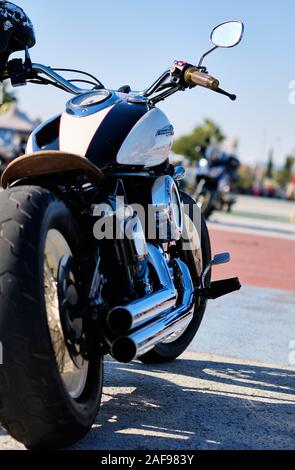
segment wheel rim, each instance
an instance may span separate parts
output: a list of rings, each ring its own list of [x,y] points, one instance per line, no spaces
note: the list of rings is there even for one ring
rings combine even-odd
[[[193,222],[187,214],[185,214],[184,217],[185,235],[187,240],[189,240],[190,248],[192,252],[198,274],[201,275],[203,268],[203,259],[202,255],[201,242],[199,234]],[[161,343],[163,344],[169,344],[174,342],[180,338],[183,334],[189,327],[189,325],[177,331],[170,336]],[[193,309],[196,307],[194,305]]]
[[[58,286],[59,272],[59,266],[64,257],[71,256],[72,252],[64,236],[58,230],[50,230],[47,235],[45,246],[44,261],[44,291],[47,320],[52,344],[59,372],[65,387],[70,396],[74,399],[78,399],[84,391],[87,379],[89,363],[80,355],[75,356],[75,362],[72,358],[68,349],[60,315],[59,284]],[[71,324],[77,333],[82,333],[82,320],[73,320]]]

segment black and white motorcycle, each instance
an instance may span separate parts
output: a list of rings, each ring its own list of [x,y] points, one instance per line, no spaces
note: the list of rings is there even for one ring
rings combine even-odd
[[[205,53],[197,67],[179,60],[151,86],[142,92],[133,92],[127,85],[116,91],[106,89],[95,77],[85,73],[87,82],[94,88],[82,89],[58,74],[62,71],[31,62],[29,50],[35,43],[33,27],[23,10],[9,2],[0,2],[0,54],[1,80],[10,79],[14,87],[30,82],[58,87],[74,95],[60,114],[38,127],[30,137],[26,154],[9,165],[2,177],[3,190],[0,195],[0,336],[3,353],[3,363],[0,367],[0,422],[12,436],[29,448],[60,448],[81,439],[90,429],[98,414],[103,383],[103,359],[106,354],[123,363],[138,359],[146,364],[172,361],[185,351],[199,328],[208,301],[239,289],[238,278],[211,282],[212,265],[229,262],[229,254],[216,255],[212,260],[208,232],[198,206],[189,196],[179,190],[178,183],[184,176],[184,168],[169,165],[169,156],[174,130],[164,113],[155,105],[173,94],[199,85],[236,99],[219,88],[219,81],[210,76],[202,64]],[[243,23],[232,20],[216,27],[210,36],[215,47],[232,47],[239,43],[243,34]],[[25,59],[8,60],[10,53],[24,49]]]

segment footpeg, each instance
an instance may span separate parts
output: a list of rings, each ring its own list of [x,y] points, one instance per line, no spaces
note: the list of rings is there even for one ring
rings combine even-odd
[[[222,253],[215,255],[211,263],[214,266],[225,264],[230,262],[231,260],[230,254],[227,252],[223,253]]]
[[[230,293],[237,291],[241,289],[241,285],[238,277],[234,278],[212,282],[210,288],[201,289],[197,290],[197,294],[207,299],[216,299],[220,297],[224,296]]]
[[[229,253],[225,252],[226,253],[221,253],[214,256],[214,257],[208,265],[204,270],[201,277],[201,286],[204,291],[205,288],[205,282],[207,275],[214,265],[215,266],[225,264],[230,262],[231,258]]]

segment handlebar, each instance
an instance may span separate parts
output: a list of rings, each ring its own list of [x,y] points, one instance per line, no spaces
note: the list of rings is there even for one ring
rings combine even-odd
[[[41,64],[37,64],[33,63],[32,66],[33,71],[37,72],[38,73],[42,73],[46,75],[50,78],[57,82],[65,91],[78,95],[86,92],[90,90],[88,89],[84,89],[77,87],[50,68]]]
[[[196,67],[182,62],[177,64],[182,66],[179,71],[183,85],[174,82],[174,80],[169,84],[165,84],[167,79],[172,74],[172,70],[165,71],[156,81],[152,86],[141,92],[132,92],[131,95],[148,99],[152,95],[159,90],[163,92],[149,100],[154,104],[181,89],[184,87],[202,86],[216,92],[227,96],[234,101],[237,97],[219,88],[219,81],[215,78],[202,71]],[[27,80],[39,79],[38,72],[45,75],[53,81],[44,84],[50,83],[57,86],[65,91],[75,95],[79,95],[90,91],[89,88],[79,88],[70,81],[64,78],[51,68],[42,64],[28,62],[23,64],[21,60],[15,59],[9,63],[7,68],[2,72],[1,81],[9,78],[14,79],[15,86],[19,86],[25,84]],[[13,70],[8,69],[10,64],[13,65]],[[174,73],[176,68],[174,68]]]
[[[54,81],[57,85],[65,91],[77,95],[87,92],[89,92],[89,88],[87,89],[83,89],[76,86],[68,80],[63,77],[57,73],[50,67],[46,66],[42,64],[34,63],[30,63],[28,69],[26,69],[25,64],[23,64],[21,60],[16,59],[11,61],[5,69],[1,72],[1,81],[3,81],[10,78],[12,82],[13,86],[20,86],[26,84],[26,81],[29,80],[39,78],[38,73],[43,74]]]

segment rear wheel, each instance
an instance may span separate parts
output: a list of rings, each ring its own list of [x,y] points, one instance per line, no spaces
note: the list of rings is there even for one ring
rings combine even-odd
[[[205,220],[201,214],[201,222],[199,227],[196,225],[194,216],[196,203],[192,198],[185,193],[181,193],[182,200],[185,206],[185,215],[187,228],[189,233],[194,234],[190,241],[191,249],[180,251],[180,257],[187,265],[190,271],[195,288],[200,286],[200,276],[203,270],[209,263],[211,259],[211,251],[210,240]],[[139,358],[144,363],[163,363],[172,361],[182,354],[187,348],[195,336],[200,326],[206,307],[206,301],[202,300],[195,306],[193,319],[189,325],[183,330],[176,333]],[[210,274],[206,279],[206,286],[210,287]],[[182,240],[183,245],[186,240]]]
[[[14,438],[29,448],[61,448],[82,438],[90,429],[98,412],[102,388],[103,372],[102,354],[97,349],[97,355],[86,361],[83,354],[84,334],[84,320],[76,314],[79,308],[78,283],[74,260],[81,255],[82,242],[78,227],[68,208],[51,193],[41,187],[25,186],[4,191],[0,195],[0,287],[0,337],[3,347],[3,364],[0,368],[0,422]]]

